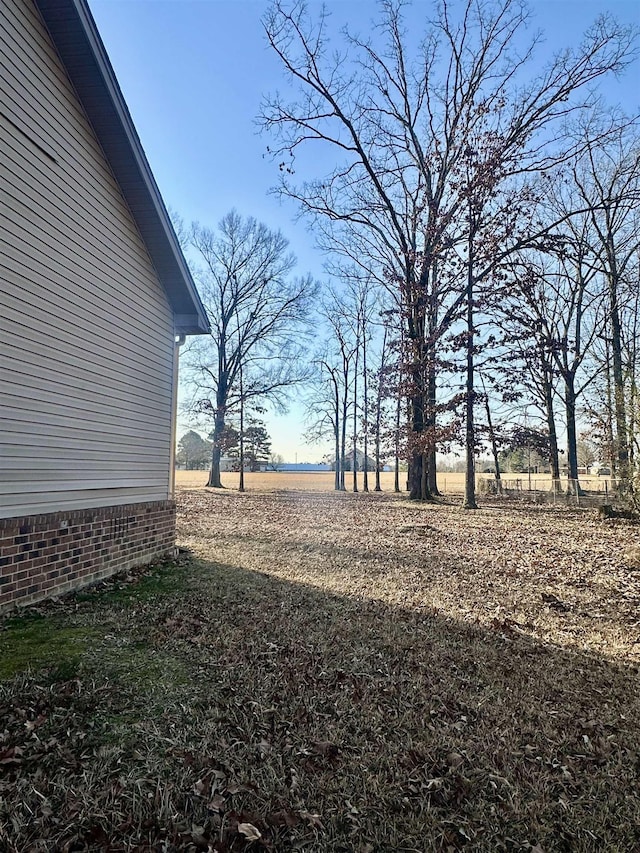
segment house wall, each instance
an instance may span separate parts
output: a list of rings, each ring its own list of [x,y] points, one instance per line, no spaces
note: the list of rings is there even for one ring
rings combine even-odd
[[[174,551],[175,518],[171,474],[172,415],[176,377],[174,315],[130,211],[32,0],[1,0],[0,15],[0,610],[82,586],[119,570],[142,564]]]
[[[171,500],[147,503],[0,520],[0,612],[17,603],[30,603],[46,597],[79,588],[118,571],[140,565],[171,552],[173,548],[175,524],[175,505]]]
[[[51,513],[166,501],[171,491],[170,453],[174,364],[174,327],[172,311],[129,210],[32,0],[2,0],[0,7],[0,387],[0,518],[26,518]]]

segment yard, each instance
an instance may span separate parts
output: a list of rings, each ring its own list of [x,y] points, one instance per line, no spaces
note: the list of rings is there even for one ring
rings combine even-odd
[[[494,501],[469,514],[452,501],[419,507],[394,494],[339,494],[290,481],[248,481],[249,492],[207,491],[183,476],[179,483],[179,540],[194,556],[130,575],[59,603],[38,606],[4,622],[0,642],[0,851],[307,851],[311,853],[393,853],[397,851],[612,851],[632,853],[640,848],[640,614],[640,529],[628,521],[599,521],[594,509]]]

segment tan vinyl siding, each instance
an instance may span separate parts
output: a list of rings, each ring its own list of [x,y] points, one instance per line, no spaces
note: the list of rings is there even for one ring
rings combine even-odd
[[[169,493],[174,334],[173,313],[125,201],[32,0],[2,0],[0,14],[0,517],[165,500]]]

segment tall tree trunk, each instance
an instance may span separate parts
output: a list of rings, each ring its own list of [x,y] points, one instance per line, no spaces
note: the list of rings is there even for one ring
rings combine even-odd
[[[427,455],[421,446],[412,448],[408,474],[409,497],[413,500],[429,500],[431,496],[427,474]],[[411,400],[411,433],[421,443],[424,438],[424,395],[415,393]]]
[[[221,477],[221,470],[222,442],[225,426],[225,411],[224,400],[226,397],[226,387],[221,387],[219,383],[216,404],[216,409],[214,419],[214,425],[212,451],[212,462],[207,487],[222,488]]]
[[[634,375],[631,380],[629,388],[628,423],[629,468],[631,477],[633,473],[636,469],[637,430],[638,416],[638,388]]]
[[[243,375],[242,366],[240,366],[239,376],[240,390],[240,422],[239,445],[239,463],[240,467],[239,478],[239,492],[245,492],[244,470],[245,457],[244,450],[244,418]]]
[[[380,376],[378,384],[377,398],[376,403],[375,433],[374,440],[375,470],[375,486],[374,491],[381,492],[381,455],[380,451],[381,445],[381,437],[380,433],[381,429],[382,403],[382,380]]]
[[[353,443],[352,462],[353,484],[353,492],[358,493],[357,468],[357,437],[358,415],[358,397],[357,399],[358,384],[359,350],[360,316],[357,320],[358,326],[356,337],[356,347],[354,371],[353,413]]]
[[[543,378],[544,388],[545,410],[549,439],[550,455],[551,481],[551,490],[555,495],[562,491],[560,470],[559,453],[553,401],[553,389],[551,377],[551,372],[545,364],[543,367],[544,374]]]
[[[420,295],[413,297],[411,307],[408,338],[409,342],[411,392],[410,401],[410,428],[413,440],[413,445],[408,463],[408,482],[409,496],[410,500],[427,500],[431,498],[426,473],[424,439],[425,425],[425,409],[427,402],[425,390],[427,377],[425,367],[425,305],[423,297],[428,281],[428,272],[427,279],[422,278],[414,288],[414,292]]]
[[[629,335],[628,369],[629,373],[629,399],[627,415],[629,464],[629,472],[632,479],[632,485],[635,489],[635,481],[638,444],[637,445],[638,423],[638,379],[637,375],[638,357],[638,329],[640,322],[640,269],[639,267],[634,303],[631,310],[632,324]]]
[[[400,394],[398,394],[396,404],[395,440],[394,478],[394,492],[397,493],[401,492],[400,485],[400,434],[402,407],[402,400]]]
[[[422,453],[421,472],[421,494],[428,494],[428,454],[425,452]]]
[[[334,450],[335,454],[335,469],[334,488],[336,491],[340,490],[340,474],[341,470],[340,459],[340,405],[338,385],[334,378],[333,382],[334,390],[334,438],[335,446]]]
[[[427,370],[427,427],[432,437],[432,445],[428,454],[428,484],[429,492],[434,496],[440,495],[437,484],[437,465],[435,436],[437,424],[437,418],[436,403],[437,399],[436,364],[436,347],[435,340],[437,336],[438,318],[438,301],[437,297],[438,287],[439,266],[438,261],[434,260],[431,266],[430,276],[431,282],[429,290],[428,315]]]
[[[562,490],[560,470],[559,452],[555,419],[555,415],[551,398],[547,406],[547,425],[549,437],[551,478],[552,480],[552,491],[557,494]]]
[[[473,266],[474,261],[473,252],[473,231],[470,224],[467,265],[467,334],[466,357],[466,418],[465,441],[466,458],[465,477],[465,487],[463,507],[467,509],[477,509],[475,489],[475,435],[474,412],[475,395],[474,378],[474,345]]]
[[[436,382],[435,359],[435,354],[431,349],[428,362],[427,385],[427,428],[432,437],[432,444],[427,455],[427,485],[429,493],[433,496],[440,495],[437,484],[437,465],[435,440],[436,418],[436,393],[437,389]]]
[[[409,461],[408,482],[409,498],[412,500],[427,500],[430,496],[428,490],[428,479],[426,475],[426,467],[425,463],[426,455],[419,450],[413,450]]]
[[[485,392],[484,399],[488,430],[493,459],[494,460],[496,489],[499,494],[502,490],[499,457],[495,432],[491,416],[491,412],[488,395],[486,393],[486,388],[483,381],[483,388]]]
[[[375,484],[374,491],[379,492],[381,491],[381,476],[380,453],[380,442],[379,433],[376,434],[374,449],[375,459]]]
[[[380,455],[381,441],[382,405],[386,359],[386,351],[388,331],[386,323],[384,328],[381,352],[381,360],[379,369],[376,396],[375,437],[375,491],[381,491],[381,453]]]
[[[613,421],[613,399],[612,380],[611,359],[609,351],[609,340],[605,337],[606,369],[606,392],[607,400],[606,423],[606,433],[608,460],[612,477],[615,478],[618,470],[616,454],[614,453],[615,445]]]
[[[207,487],[222,488],[220,467],[222,451],[221,448],[221,439],[224,431],[225,423],[224,415],[216,413],[214,424],[212,454],[212,460]]]
[[[357,470],[358,466],[357,459],[357,455],[356,438],[355,433],[353,439],[354,442],[352,456],[352,481],[353,487],[352,489],[354,493],[358,493]],[[354,420],[356,416],[354,413]]]
[[[622,358],[622,339],[618,300],[618,287],[615,252],[610,259],[610,270],[608,276],[608,283],[610,306],[611,338],[613,369],[613,384],[616,436],[616,457],[618,473],[621,479],[623,488],[627,487],[629,480],[629,456],[627,424],[624,389],[624,378]]]
[[[207,487],[222,488],[220,467],[222,451],[221,444],[225,426],[226,404],[229,390],[228,386],[229,378],[228,372],[225,368],[226,354],[226,348],[220,344],[218,348],[218,382],[216,392],[216,407],[214,417],[214,423],[212,457],[212,462]]]
[[[426,458],[427,470],[427,487],[428,491],[431,496],[438,496],[441,494],[437,485],[437,460],[435,447],[432,447],[428,453]]]
[[[577,447],[576,410],[576,399],[573,375],[568,375],[564,377],[565,383],[565,405],[567,432],[568,485],[568,492],[571,494],[583,494],[579,482]]]
[[[347,390],[345,386],[342,404],[341,446],[340,449],[340,490],[345,491],[346,489],[345,475],[346,463],[346,444],[347,422],[348,409],[347,394]]]
[[[364,413],[363,432],[363,448],[364,458],[363,481],[363,492],[369,492],[368,469],[369,465],[368,452],[368,423],[369,419],[368,400],[367,352],[367,347],[365,321],[364,315],[362,328],[363,342],[362,348],[363,360],[363,409]]]
[[[340,462],[340,441],[339,424],[336,422],[334,433],[335,437],[335,466],[334,489],[338,492],[340,489],[340,473],[341,469]]]

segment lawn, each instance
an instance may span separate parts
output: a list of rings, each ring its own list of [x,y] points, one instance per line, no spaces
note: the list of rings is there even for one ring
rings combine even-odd
[[[627,521],[599,521],[595,510],[494,501],[469,514],[452,502],[420,506],[387,492],[371,495],[262,487],[245,493],[184,488],[179,493],[179,538],[194,557],[129,575],[63,602],[34,607],[5,622],[0,633],[0,849],[10,851],[308,851],[312,853],[419,851],[638,851],[640,847],[640,615],[640,543],[637,526]]]

